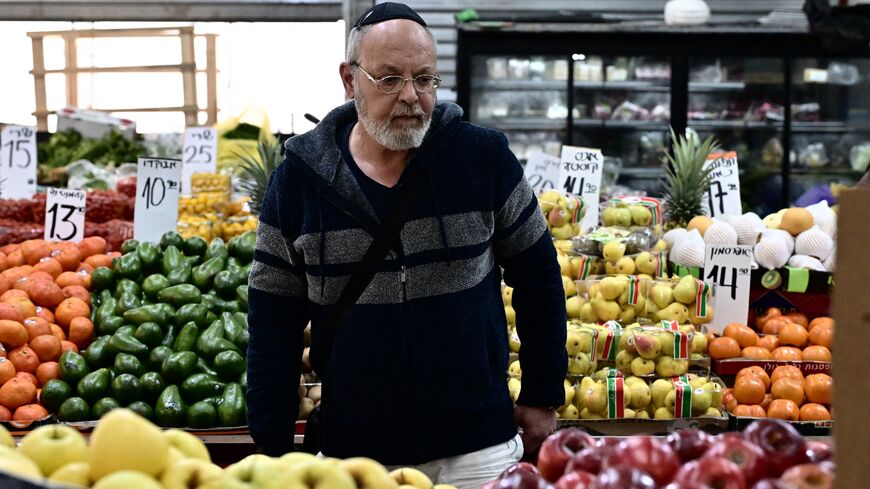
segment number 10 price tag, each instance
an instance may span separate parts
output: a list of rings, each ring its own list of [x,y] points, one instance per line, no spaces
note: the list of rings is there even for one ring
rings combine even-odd
[[[160,158],[148,158],[140,157],[138,161],[136,196],[134,219],[134,236],[136,240],[158,243],[164,233],[176,229],[177,224],[182,164],[181,160]]]
[[[36,192],[37,170],[36,132],[32,127],[16,126],[6,126],[0,134],[0,177],[3,181],[0,197],[5,198],[31,198]]]
[[[746,324],[748,315],[751,269],[751,259],[753,252],[753,247],[744,245],[732,246],[714,246],[706,246],[705,256],[704,275],[703,280],[715,288],[716,309],[712,323],[709,327],[721,333],[726,325],[733,322]]]
[[[47,193],[46,204],[44,239],[48,241],[67,241],[78,242],[84,238],[84,233],[86,198],[86,191],[80,190],[49,188]]]
[[[191,193],[191,176],[195,173],[214,173],[216,170],[217,150],[218,152],[217,131],[210,127],[190,127],[185,130],[183,152],[182,183],[182,191],[186,194]]]

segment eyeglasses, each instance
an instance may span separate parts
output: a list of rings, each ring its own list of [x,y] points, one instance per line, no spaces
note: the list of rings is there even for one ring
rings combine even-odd
[[[417,92],[423,93],[427,93],[431,92],[440,86],[441,79],[434,75],[421,74],[413,78],[407,78],[397,75],[389,75],[376,79],[374,78],[357,63],[353,61],[352,65],[360,69],[376,87],[381,93],[388,94],[394,94],[399,92],[404,88],[407,81],[412,81],[413,85]]]

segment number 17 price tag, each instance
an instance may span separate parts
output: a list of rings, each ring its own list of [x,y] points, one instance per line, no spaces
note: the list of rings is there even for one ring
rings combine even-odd
[[[709,327],[721,333],[726,325],[733,322],[746,324],[748,315],[751,269],[752,246],[739,245],[735,246],[718,246],[712,245],[706,247],[703,281],[714,287],[715,292],[716,308],[712,323]]]
[[[81,241],[84,237],[85,210],[86,204],[86,192],[82,190],[77,190],[53,188],[48,188],[46,203],[45,226],[44,239],[48,241],[69,241],[76,242]]]
[[[15,126],[6,126],[0,134],[0,177],[3,181],[0,197],[5,198],[31,198],[36,192],[37,170],[36,132],[33,127]]]
[[[186,194],[191,193],[191,176],[195,173],[214,173],[216,169],[216,163],[218,151],[217,131],[210,127],[190,127],[185,130],[183,152],[182,183],[182,192]]]
[[[136,197],[134,219],[134,236],[135,240],[158,243],[164,233],[176,229],[177,224],[182,164],[181,160],[160,158],[146,158],[140,157],[138,161]]]

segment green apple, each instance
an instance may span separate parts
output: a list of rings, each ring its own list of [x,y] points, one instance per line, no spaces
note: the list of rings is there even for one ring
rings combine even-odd
[[[73,462],[65,465],[59,468],[48,477],[49,481],[84,487],[91,487],[94,482],[91,475],[90,465],[86,462]]]
[[[431,479],[425,473],[413,468],[400,468],[390,472],[390,475],[395,481],[401,485],[409,485],[418,489],[431,489],[432,485]]]
[[[630,365],[631,374],[638,376],[647,376],[653,373],[656,369],[656,365],[654,361],[640,357],[635,357],[632,361]]]
[[[16,444],[14,439],[7,429],[0,424],[0,446],[5,446],[15,448]]]
[[[169,455],[169,443],[158,428],[149,421],[130,410],[120,408],[112,410],[101,419],[90,437],[89,461],[94,479],[99,480],[111,473],[123,470],[133,470],[147,475],[156,476],[163,472]]]
[[[167,439],[171,446],[183,453],[186,458],[195,458],[210,462],[211,460],[208,450],[203,442],[193,434],[177,429],[168,429],[162,433]]]
[[[112,473],[98,480],[92,489],[128,489],[132,488],[141,489],[163,489],[160,483],[152,477],[144,473],[132,470],[121,470]]]
[[[645,206],[640,205],[630,206],[629,210],[631,215],[631,219],[634,224],[640,226],[648,226],[652,219],[652,214],[650,210]]]
[[[264,488],[268,484],[277,480],[282,474],[288,470],[280,461],[261,454],[254,454],[246,457],[240,461],[227,467],[224,471],[221,485],[222,489],[245,489]]]
[[[83,436],[74,428],[64,425],[53,424],[41,426],[35,429],[22,438],[19,448],[19,451],[37,464],[44,475],[50,475],[61,466],[75,462],[85,462],[88,458],[88,450],[87,443]]]
[[[0,472],[6,472],[26,478],[41,479],[42,475],[38,465],[22,454],[13,448],[4,445],[0,447]]]
[[[359,488],[382,489],[398,489],[399,485],[390,475],[382,465],[371,459],[360,457],[356,457],[341,461],[339,465],[350,474]]]
[[[193,487],[197,487],[213,481],[220,480],[223,476],[223,471],[220,467],[200,458],[187,458],[171,466],[165,470],[161,477],[161,482],[165,489],[187,489]]]

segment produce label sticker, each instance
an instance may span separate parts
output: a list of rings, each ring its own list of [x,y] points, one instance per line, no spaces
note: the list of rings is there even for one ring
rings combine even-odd
[[[742,215],[738,162],[736,152],[714,153],[709,155],[704,168],[713,167],[710,177],[710,186],[702,203],[704,214],[713,217],[728,215]]]
[[[524,169],[524,174],[530,186],[538,193],[548,190],[555,189],[559,179],[559,175],[561,164],[560,158],[540,152],[533,152],[529,156]]]
[[[661,323],[661,328],[670,331],[679,331],[679,322],[675,320],[662,320]]]
[[[10,125],[5,127],[0,134],[0,184],[0,198],[13,199],[23,199],[30,198],[36,193],[37,177],[37,161],[36,130],[32,127]]]
[[[706,284],[715,288],[716,302],[716,310],[712,321],[707,327],[721,334],[726,325],[735,321],[745,325],[747,321],[750,289],[752,246],[743,245],[727,246],[711,246],[706,247],[705,253],[704,280]]]
[[[580,255],[577,257],[579,260],[578,273],[577,280],[585,280],[589,275],[591,268],[591,261],[587,255]]]
[[[678,377],[673,377],[672,381],[675,388],[676,399],[674,407],[674,418],[687,418],[691,417],[692,399],[693,392],[687,376],[683,375]]]
[[[67,241],[76,242],[81,241],[84,237],[86,202],[86,194],[85,190],[61,189],[52,187],[47,189],[46,200],[44,240],[49,241]]]
[[[181,179],[182,161],[177,159],[139,157],[138,162],[136,196],[134,220],[134,239],[141,241],[159,243],[161,236],[166,232],[176,229],[177,224]]]
[[[697,289],[695,303],[695,315],[699,318],[706,318],[708,314],[708,305],[707,303],[710,291],[710,286],[706,283],[698,279],[695,279]]]
[[[603,155],[600,149],[595,149],[567,146],[562,146],[561,163],[558,188],[572,194],[579,196],[587,207],[585,215],[581,223],[581,229],[587,230],[598,225],[599,215],[599,198],[603,166]]]
[[[182,184],[182,193],[191,194],[191,176],[195,173],[215,173],[218,150],[217,131],[210,127],[189,127],[185,129],[183,149]]]
[[[622,326],[616,321],[608,321],[603,325],[607,332],[607,336],[604,343],[601,356],[601,359],[608,360],[615,360],[618,352],[618,348],[623,330]]]
[[[607,410],[607,419],[619,419],[624,418],[624,378],[620,376],[614,377],[607,376],[607,395],[608,399]]]
[[[638,301],[639,294],[639,290],[638,277],[635,275],[628,276],[629,280],[628,297],[628,305],[637,305]]]
[[[665,254],[661,251],[657,251],[653,253],[656,258],[656,277],[663,277],[666,275],[667,265],[667,259]]]
[[[594,359],[596,356],[598,348],[599,334],[599,330],[595,328],[591,328],[591,332],[592,334],[590,340],[590,358]]]

